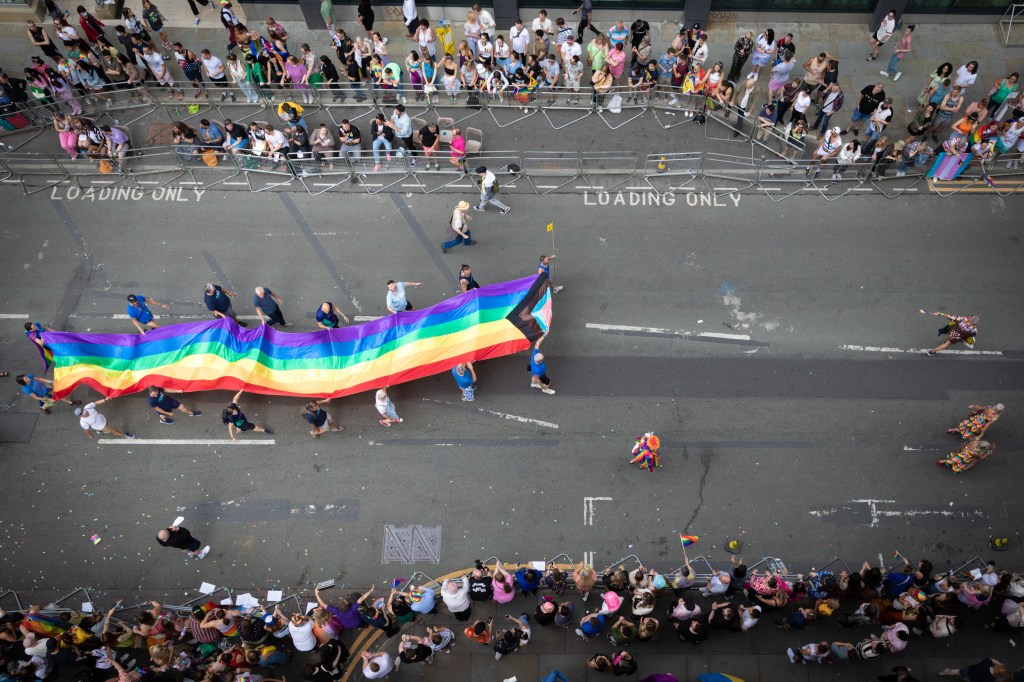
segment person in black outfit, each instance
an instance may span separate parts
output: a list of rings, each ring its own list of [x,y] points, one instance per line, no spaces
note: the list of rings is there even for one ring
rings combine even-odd
[[[649,23],[638,17],[630,26],[630,39],[632,48],[639,48],[644,37],[649,35],[650,31],[650,27]],[[637,63],[636,55],[634,52],[632,57],[631,66]]]
[[[170,526],[158,532],[157,537],[158,542],[161,546],[174,548],[182,550],[190,557],[204,558],[211,548],[208,544],[200,551],[202,544],[198,539],[194,538],[188,529],[178,526]]]

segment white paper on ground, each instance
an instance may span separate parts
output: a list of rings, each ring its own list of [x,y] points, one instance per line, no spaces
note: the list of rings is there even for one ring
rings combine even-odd
[[[304,612],[305,614],[309,614],[311,610],[318,607],[320,605],[316,602],[307,602],[306,607]]]
[[[92,602],[82,602],[81,607],[81,611],[84,613],[94,613],[94,608]]]
[[[235,605],[244,608],[251,608],[259,604],[259,600],[255,598],[249,592],[235,597]]]
[[[971,576],[976,580],[980,579],[982,575],[982,571],[976,568],[971,570]]]
[[[517,677],[513,676],[513,677],[504,679],[504,682],[518,682]]]
[[[199,591],[203,594],[210,594],[216,590],[216,586],[207,582],[203,582],[199,587]]]
[[[546,568],[546,565],[544,561],[533,561],[529,563],[534,570],[543,572]]]
[[[223,606],[232,606],[232,600],[229,596],[228,598],[222,599],[220,603]]]
[[[273,603],[282,601],[283,597],[283,591],[277,590],[268,590],[267,597],[267,602]]]

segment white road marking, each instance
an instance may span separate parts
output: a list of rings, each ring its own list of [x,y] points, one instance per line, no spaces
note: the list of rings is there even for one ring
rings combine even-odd
[[[922,448],[914,448],[904,445],[903,448],[904,451],[920,451],[924,449]]]
[[[266,446],[277,444],[274,439],[266,440],[241,440],[235,443],[229,439],[137,439],[98,439],[98,444],[109,445],[231,445],[243,445]]]
[[[963,516],[969,516],[981,519],[985,518],[984,512],[979,509],[971,511],[952,509],[907,509],[897,510],[879,509],[878,506],[884,504],[896,504],[895,500],[860,499],[849,501],[853,504],[867,504],[871,517],[870,527],[877,528],[881,518],[906,518],[910,519],[923,516],[942,516],[946,517]],[[821,518],[835,515],[839,510],[835,507],[825,509],[808,511],[811,515]]]
[[[521,423],[532,424],[547,428],[558,429],[559,425],[551,422],[505,413],[466,405],[466,408],[473,409],[481,413],[499,417],[507,420],[516,421]],[[423,398],[423,402],[429,402],[448,405],[455,405],[455,403],[427,398]]]
[[[29,319],[30,316],[27,314],[0,314],[0,319]]]
[[[682,330],[674,330],[663,328],[617,325],[612,325],[593,323],[587,323],[586,327],[590,329],[594,329],[602,331],[624,331],[678,336],[686,338],[715,338],[751,341],[750,335],[720,333],[712,332],[694,332]]]
[[[582,557],[582,563],[586,566],[593,566],[594,556],[594,551],[584,551]]]
[[[365,322],[377,320],[382,318],[384,316],[353,316],[352,319],[358,322]]]
[[[248,183],[242,182],[232,182],[226,181],[221,183],[222,184],[228,186],[248,186]]]
[[[137,181],[139,184],[156,185],[160,183],[158,181],[138,180]]]
[[[868,346],[858,345],[844,345],[840,348],[844,350],[889,353],[900,353],[921,354],[926,353],[928,349],[921,348],[917,349],[907,349],[895,347]],[[938,352],[941,356],[949,354],[971,356],[1003,356],[1003,351],[955,350],[946,350]]]
[[[614,499],[610,497],[584,497],[584,525],[589,526],[593,526],[594,518],[594,501],[611,501]]]

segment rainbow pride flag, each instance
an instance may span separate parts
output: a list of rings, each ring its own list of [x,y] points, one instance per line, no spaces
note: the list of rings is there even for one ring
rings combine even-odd
[[[54,353],[54,391],[59,399],[84,383],[109,398],[142,390],[151,385],[188,391],[244,389],[253,393],[323,398],[344,396],[409,381],[450,370],[458,363],[489,359],[525,350],[550,327],[552,316],[551,295],[546,274],[540,274],[517,280],[485,286],[459,295],[422,310],[402,312],[356,326],[302,333],[280,332],[266,325],[245,330],[229,319],[171,325],[152,330],[144,335],[45,332],[45,341]]]

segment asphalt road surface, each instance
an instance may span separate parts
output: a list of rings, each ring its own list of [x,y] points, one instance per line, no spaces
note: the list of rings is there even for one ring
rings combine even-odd
[[[138,433],[138,441],[107,444],[87,440],[66,404],[42,416],[8,378],[2,396],[0,460],[7,479],[0,543],[7,555],[1,585],[17,588],[140,586],[144,590],[195,588],[201,581],[243,587],[296,586],[332,576],[356,586],[410,572],[445,573],[490,556],[526,562],[564,553],[602,565],[630,553],[663,570],[681,564],[678,532],[702,536],[693,552],[723,562],[726,536],[742,538],[748,563],[768,554],[804,571],[839,555],[851,564],[899,553],[946,567],[988,552],[989,533],[1014,539],[1001,564],[1018,567],[1024,359],[1019,206],[993,197],[858,198],[826,205],[809,197],[780,202],[747,194],[711,207],[679,197],[672,207],[593,202],[593,195],[508,196],[512,214],[473,213],[474,246],[439,252],[455,196],[323,196],[182,191],[162,200],[114,201],[4,189],[0,260],[7,284],[0,291],[3,371],[38,371],[38,359],[20,330],[27,318],[72,331],[131,332],[124,296],[134,292],[172,303],[160,323],[203,318],[202,287],[209,280],[239,291],[235,309],[245,316],[254,285],[273,288],[295,330],[312,328],[315,306],[330,299],[350,315],[382,315],[387,278],[425,283],[409,295],[419,308],[453,295],[459,265],[468,262],[483,285],[534,273],[537,256],[553,249],[545,224],[556,222],[557,282],[553,328],[545,347],[556,396],[529,389],[525,355],[480,363],[477,402],[463,403],[450,375],[397,386],[391,392],[405,423],[384,430],[368,393],[334,401],[329,409],[346,430],[314,441],[301,417],[302,400],[246,395],[241,405],[252,420],[274,427],[275,435],[245,434],[238,445],[204,443],[228,438],[218,414],[230,395],[212,392],[184,397],[205,415],[162,427],[139,395],[119,398],[101,408],[114,426]],[[959,477],[934,462],[958,442],[944,431],[965,415],[968,403],[1006,403],[1006,414],[989,434],[999,449],[991,459]],[[981,315],[977,352],[928,358],[920,351],[937,343],[938,319],[921,317],[919,308]],[[434,563],[382,565],[387,525],[441,527]],[[214,551],[200,563],[157,545],[154,534],[177,516]],[[664,466],[652,475],[626,465],[633,439],[648,429],[662,436]]]

